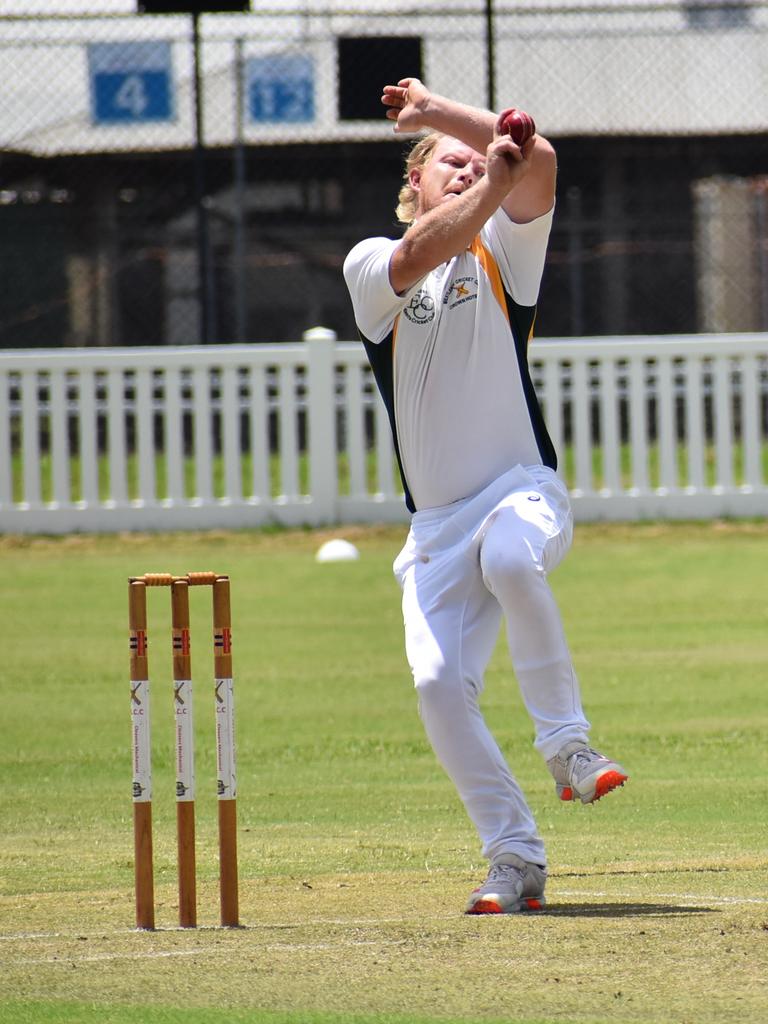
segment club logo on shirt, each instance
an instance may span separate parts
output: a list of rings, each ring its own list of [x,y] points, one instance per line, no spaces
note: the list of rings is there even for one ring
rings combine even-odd
[[[423,289],[417,292],[403,311],[406,318],[413,323],[421,325],[425,325],[429,323],[434,319],[435,313],[435,304],[433,298]]]
[[[470,276],[454,279],[444,293],[443,302],[449,309],[453,309],[466,302],[477,299],[478,281],[475,277]]]

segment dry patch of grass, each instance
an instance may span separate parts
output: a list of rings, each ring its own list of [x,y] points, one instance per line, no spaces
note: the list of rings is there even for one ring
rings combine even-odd
[[[243,929],[223,931],[211,925],[192,932],[174,929],[174,892],[160,890],[158,917],[164,927],[152,934],[132,931],[130,894],[116,892],[7,897],[1,901],[0,970],[5,998],[52,998],[66,1002],[233,1008],[294,1011],[297,1023],[311,1013],[410,1015],[415,1019],[553,1021],[764,1022],[768,1013],[768,906],[765,862],[749,859],[729,863],[625,864],[621,870],[555,871],[549,883],[550,909],[539,915],[468,919],[459,912],[476,876],[458,872],[364,874],[253,880],[243,887]],[[215,890],[209,885],[201,888],[201,907],[215,908]]]

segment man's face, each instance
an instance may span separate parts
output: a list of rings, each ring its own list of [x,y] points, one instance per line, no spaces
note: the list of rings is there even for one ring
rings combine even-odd
[[[422,215],[439,205],[454,201],[456,197],[474,185],[485,172],[485,156],[452,137],[444,137],[438,142],[427,163],[423,167],[412,169],[409,180],[411,185],[418,193],[418,215]]]

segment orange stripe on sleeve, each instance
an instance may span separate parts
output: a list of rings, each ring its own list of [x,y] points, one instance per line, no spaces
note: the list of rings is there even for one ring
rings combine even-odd
[[[500,273],[496,260],[491,253],[482,242],[479,236],[476,236],[469,248],[477,258],[489,281],[494,295],[505,317],[509,323],[509,314]]]

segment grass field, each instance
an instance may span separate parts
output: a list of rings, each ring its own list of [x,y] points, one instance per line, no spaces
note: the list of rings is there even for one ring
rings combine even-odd
[[[570,556],[553,577],[580,676],[595,743],[621,759],[633,775],[627,787],[590,808],[561,805],[538,757],[501,644],[491,664],[483,707],[530,800],[550,851],[549,909],[535,917],[467,918],[460,913],[468,892],[485,875],[476,838],[425,742],[402,650],[398,592],[389,570],[403,530],[347,529],[362,555],[356,564],[317,565],[312,555],[327,534],[300,532],[0,540],[2,651],[0,674],[0,1022],[62,1024],[425,1024],[429,1022],[654,1022],[763,1024],[768,1018],[768,852],[766,658],[768,525],[719,523],[580,527]],[[209,591],[193,592],[193,647],[198,755],[199,930],[176,930],[175,860],[168,593],[150,591],[150,648],[155,744],[155,841],[158,932],[137,933],[133,925],[126,577],[132,573],[211,569],[232,574],[239,769],[239,830],[242,930],[218,930]]]

